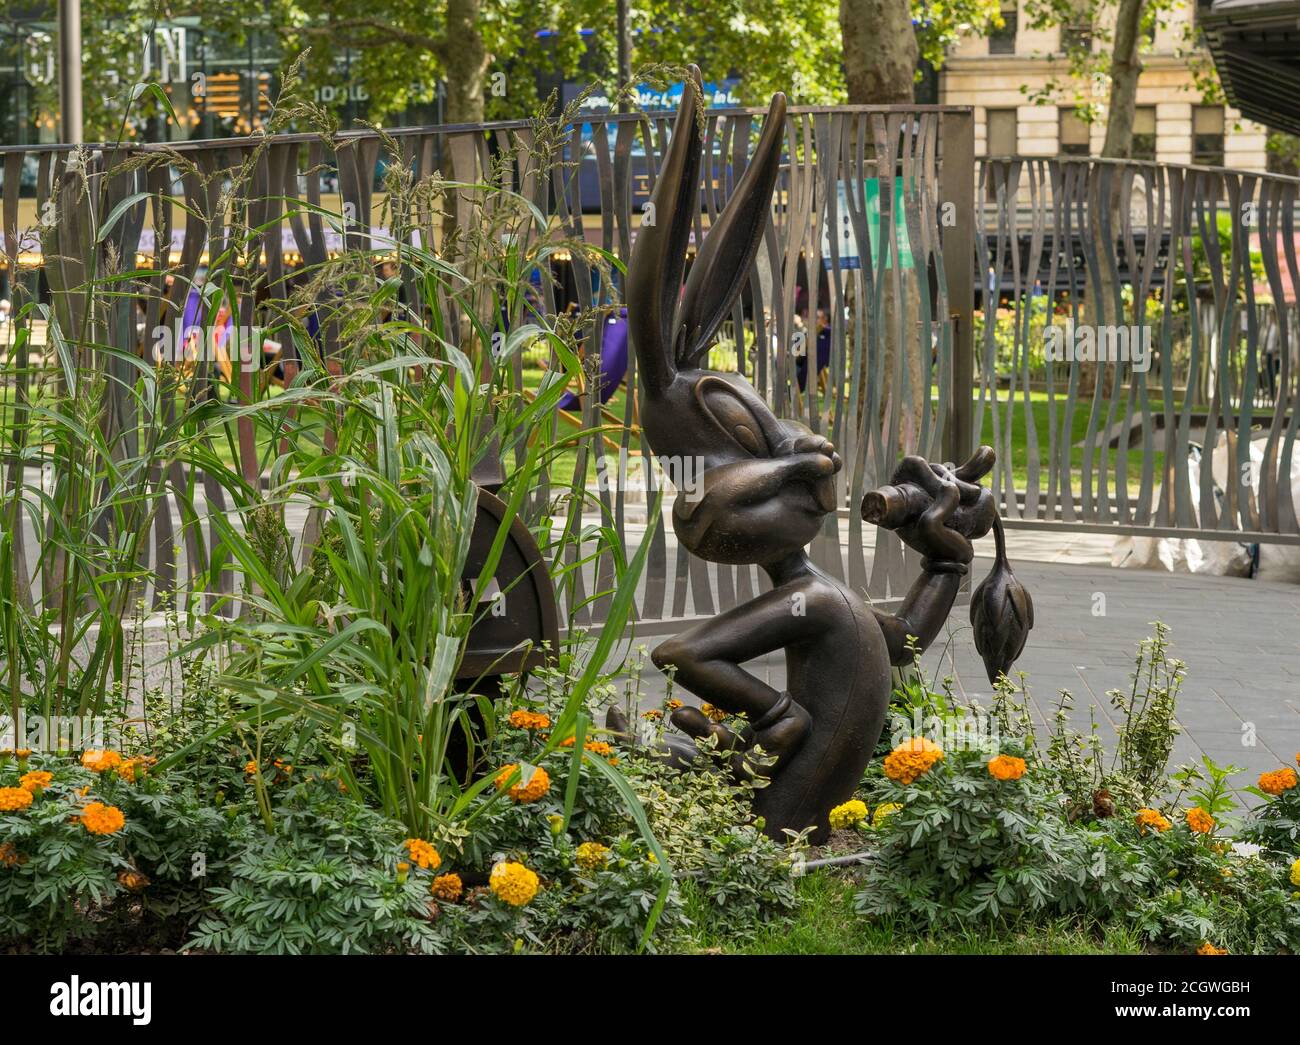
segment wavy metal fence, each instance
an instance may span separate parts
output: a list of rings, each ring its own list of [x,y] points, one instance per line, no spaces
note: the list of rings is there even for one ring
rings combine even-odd
[[[973,134],[968,109],[796,108],[787,117],[786,156],[764,249],[723,336],[733,343],[736,367],[784,412],[833,437],[848,464],[839,480],[846,506],[888,475],[901,452],[960,454],[969,425],[969,364],[970,325]],[[374,251],[389,234],[377,226],[379,135],[358,132],[327,141],[307,134],[174,145],[195,170],[146,161],[153,147],[3,149],[3,228],[11,291],[50,301],[64,336],[131,350],[139,337],[184,308],[177,289],[193,286],[205,258],[219,254],[230,241],[222,216],[235,204],[221,196],[242,168],[250,173],[248,224],[263,229],[260,256],[244,258],[243,284],[261,285],[286,298],[295,285],[295,265],[318,266],[332,251]],[[569,128],[564,164],[542,175],[530,166],[533,127],[524,123],[408,129],[392,133],[414,181],[451,167],[458,182],[489,180],[522,193],[572,237],[591,241],[626,259],[672,128],[671,114],[602,116]],[[652,466],[636,423],[636,366],[632,359],[616,432],[584,438],[576,456],[576,482],[596,491],[604,519],[630,544],[640,539],[637,501],[652,501],[663,478]],[[714,567],[690,556],[658,528],[636,612],[643,625],[721,610],[750,597],[765,582],[753,568]],[[908,579],[900,544],[888,533],[866,534],[854,511],[845,547],[832,517],[813,549],[820,565],[885,600]],[[742,174],[764,113],[729,109],[706,114],[700,212],[693,237],[698,241]],[[216,544],[203,522],[159,511],[151,565],[155,602],[193,577],[193,565]],[[146,275],[129,284],[143,303],[144,315],[134,316],[132,294],[123,294],[108,316],[84,316],[79,308],[87,255],[121,259],[102,268],[128,269],[131,258]],[[581,306],[618,303],[619,289],[576,253],[559,287],[541,282],[541,306],[553,313],[567,306],[566,291]],[[588,598],[612,582],[612,564],[602,558],[592,569],[572,571],[564,593],[577,625],[601,620],[604,600]],[[444,242],[466,215],[454,206],[443,216],[429,212],[411,235],[427,243]],[[240,296],[237,320],[248,328],[275,305],[264,293]],[[241,421],[237,456],[247,478],[255,479],[258,467],[251,425]],[[595,395],[581,400],[584,428],[610,422]],[[594,321],[585,334],[586,353],[596,358],[604,326]],[[325,355],[338,351],[338,330],[329,324],[319,332]],[[9,324],[10,352],[30,353],[33,345]],[[255,374],[239,373],[240,395],[259,395]],[[223,511],[220,488],[207,483],[210,512]],[[90,173],[91,192],[78,195],[81,168]],[[636,468],[648,490],[637,490],[628,468]],[[789,350],[803,342],[803,362]],[[574,499],[571,513],[591,510]]]
[[[1283,176],[1133,161],[1015,157],[982,161],[979,172],[977,263],[982,277],[975,428],[1001,452],[992,480],[1012,525],[1166,536],[1300,543],[1295,487],[1300,478],[1296,447],[1300,369],[1296,207],[1300,181]],[[1048,342],[1073,350],[1052,365],[1044,349]],[[1078,333],[1092,337],[1102,362],[1091,361]],[[1218,475],[1209,465],[1219,446]]]
[[[864,491],[886,480],[902,453],[959,459],[979,440],[1000,450],[993,483],[1012,525],[1298,542],[1297,509],[1290,487],[1297,427],[1296,180],[1241,172],[1067,158],[974,159],[972,113],[960,108],[794,107],[786,120],[786,156],[763,249],[723,335],[723,352],[781,412],[831,436],[843,456],[840,518],[829,518],[812,551],[819,565],[884,602],[898,596],[915,572],[895,537],[863,526],[855,509]],[[223,192],[240,169],[250,166],[249,222],[262,230],[260,254],[243,259],[245,280],[285,297],[298,286],[295,273],[341,251],[372,253],[391,240],[380,224],[379,135],[349,132],[328,141],[308,134],[175,145],[198,173],[142,162],[152,147],[8,148],[1,150],[4,251],[9,292],[48,301],[66,337],[87,337],[125,350],[184,306],[176,295],[225,244]],[[524,194],[568,234],[627,258],[672,127],[669,114],[603,115],[569,128],[564,165],[543,173],[530,166],[533,127],[523,122],[392,131],[400,156],[416,182],[451,167],[458,181],[492,180]],[[662,482],[637,427],[635,360],[629,361],[619,412],[612,418],[593,393],[579,399],[583,427],[613,426],[583,439],[574,462],[576,482],[594,491],[605,519],[629,545],[642,539],[638,515]],[[644,631],[750,599],[766,582],[754,568],[706,565],[657,529],[636,610]],[[707,112],[697,243],[739,179],[764,115],[752,109]],[[150,563],[155,600],[184,585],[215,542],[210,522],[159,512]],[[1149,368],[1075,360],[1046,365],[1044,331],[1127,326],[1152,345]],[[85,258],[96,253],[136,261],[141,272],[108,315],[85,315],[80,307]],[[618,304],[620,287],[576,253],[559,283],[539,285],[541,308]],[[575,624],[599,622],[614,569],[605,559],[573,572],[564,595]],[[471,213],[453,207],[443,216],[430,207],[410,234],[426,244],[445,241]],[[1226,431],[1235,471],[1221,482],[1194,462],[1197,442],[1210,451]],[[5,328],[6,378],[23,372],[36,344],[11,323]],[[284,303],[263,293],[240,296],[238,322],[247,328]],[[237,460],[250,480],[259,470],[251,426],[241,421]],[[606,324],[592,321],[583,339],[591,360],[601,350]],[[326,356],[339,350],[339,328],[327,322],[318,333]],[[239,373],[240,395],[260,395],[255,373]],[[78,196],[79,165],[93,173],[94,193]],[[220,487],[210,483],[209,511],[222,511]],[[574,500],[567,510],[575,520],[592,507]]]

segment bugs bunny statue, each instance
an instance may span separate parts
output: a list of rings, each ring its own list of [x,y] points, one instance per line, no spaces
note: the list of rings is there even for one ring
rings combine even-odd
[[[993,498],[975,482],[993,466],[993,451],[983,447],[960,469],[907,457],[894,475],[895,485],[868,496],[863,515],[893,529],[923,556],[923,571],[893,615],[871,609],[859,595],[812,564],[805,550],[838,504],[834,477],[843,464],[832,443],[796,421],[779,418],[742,376],[705,369],[707,348],[745,283],[768,222],[784,134],[786,98],[774,96],[755,152],[723,213],[715,221],[682,288],[689,233],[699,206],[701,148],[696,128],[699,70],[692,68],[652,199],[653,220],[642,222],[627,270],[626,299],[630,333],[645,391],[641,419],[648,443],[680,490],[671,515],[680,544],[704,559],[723,564],[758,564],[771,579],[771,589],[660,644],[651,657],[687,690],[749,723],[737,733],[688,705],[673,711],[671,722],[686,735],[666,736],[667,758],[686,763],[698,755],[695,739],[714,738],[737,770],[768,777],[753,799],[769,834],[811,828],[813,842],[825,839],[829,809],[851,797],[882,731],[891,692],[891,666],[909,662],[908,635],[925,649],[944,625],[973,554],[971,541],[985,534],[997,518]],[[787,690],[778,691],[741,667],[745,662],[780,649],[786,650]],[[625,732],[627,723],[613,711],[609,725]],[[690,488],[680,478],[689,468],[698,481]],[[756,746],[767,759],[745,757]],[[1016,585],[1008,570],[1003,586]]]

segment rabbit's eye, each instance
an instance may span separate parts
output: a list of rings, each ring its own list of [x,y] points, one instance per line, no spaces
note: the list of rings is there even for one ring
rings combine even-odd
[[[746,451],[756,456],[768,456],[769,451],[760,427],[750,410],[725,386],[714,386],[704,390],[703,399],[705,405],[719,425]]]

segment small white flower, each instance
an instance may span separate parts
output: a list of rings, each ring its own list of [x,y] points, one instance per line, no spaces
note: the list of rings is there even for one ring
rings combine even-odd
[[[1261,845],[1242,842],[1236,842],[1231,845],[1233,853],[1240,857],[1247,858],[1257,856],[1261,851]]]

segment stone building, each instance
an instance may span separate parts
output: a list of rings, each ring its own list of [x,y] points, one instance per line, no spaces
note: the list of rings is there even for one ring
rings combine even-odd
[[[1107,85],[1091,101],[1101,105],[1102,118],[1089,122],[1079,116],[1063,38],[1078,32],[1085,41],[1093,36],[1086,25],[1063,29],[1038,30],[1031,28],[1018,0],[1003,0],[1004,27],[985,37],[966,37],[949,55],[940,76],[939,99],[942,104],[972,105],[976,113],[976,156],[1099,154],[1102,146]],[[1247,119],[1231,106],[1205,103],[1195,78],[1187,37],[1196,17],[1194,0],[1186,0],[1157,27],[1142,58],[1144,66],[1138,85],[1133,157],[1164,162],[1265,170],[1268,165],[1267,128]],[[1033,97],[1055,80],[1066,88],[1037,103]],[[1202,64],[1209,66],[1208,53],[1200,52]],[[1108,42],[1093,40],[1092,47],[1110,46]]]

